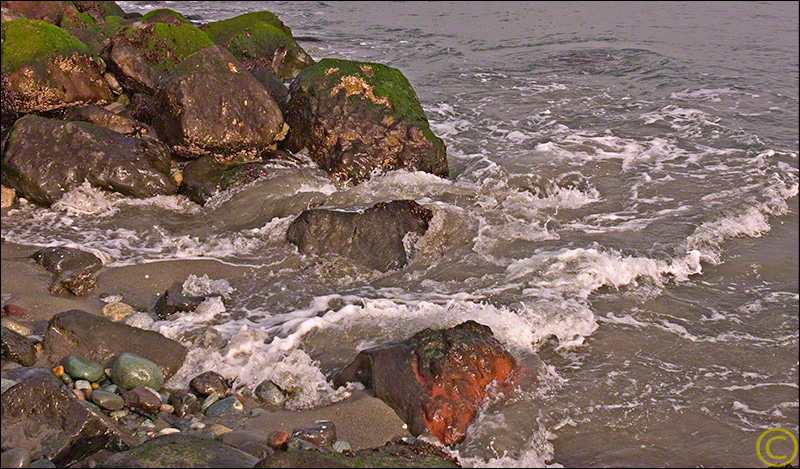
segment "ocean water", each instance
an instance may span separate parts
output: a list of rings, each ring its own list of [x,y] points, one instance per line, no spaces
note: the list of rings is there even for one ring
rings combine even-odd
[[[81,186],[49,209],[26,207],[11,210],[2,220],[2,237],[21,244],[77,246],[99,254],[108,267],[172,259],[211,258],[248,268],[238,277],[190,276],[183,287],[190,293],[221,292],[225,298],[204,303],[198,312],[152,326],[171,338],[210,325],[230,341],[223,351],[195,348],[173,384],[184,384],[197,370],[214,369],[248,387],[266,378],[301,390],[289,404],[298,410],[346,399],[350,388],[334,389],[328,379],[362,348],[408,337],[425,327],[449,327],[471,318],[489,326],[518,359],[540,371],[536,385],[487,405],[463,442],[453,449],[465,466],[759,466],[755,440],[764,430],[781,427],[798,435],[798,338],[800,299],[798,280],[798,3],[593,3],[173,2],[119,2],[127,12],[167,7],[211,21],[265,8],[277,13],[296,35],[320,40],[300,42],[314,58],[335,57],[384,63],[401,69],[414,86],[434,130],[447,143],[450,179],[398,170],[352,188],[336,187],[308,162],[276,165],[276,178],[261,180],[200,207],[180,196],[133,200]],[[435,211],[429,232],[406,243],[414,258],[406,268],[385,274],[364,271],[341,259],[301,257],[284,239],[291,214],[313,197],[325,197],[327,207],[352,208],[400,198],[414,199]]]

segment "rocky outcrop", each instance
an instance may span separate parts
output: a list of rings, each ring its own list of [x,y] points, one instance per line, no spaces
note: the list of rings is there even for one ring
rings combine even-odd
[[[170,176],[170,154],[168,148],[156,140],[132,138],[113,131],[84,122],[63,121],[35,116],[26,116],[16,122],[9,137],[8,145],[2,159],[2,178],[3,184],[16,190],[33,202],[49,205],[61,198],[64,193],[79,186],[86,180],[93,186],[140,198],[173,194],[178,190]]]
[[[464,440],[469,423],[475,418],[482,402],[491,388],[509,382],[517,366],[516,361],[493,336],[490,328],[471,320],[449,329],[441,330],[423,330],[404,342],[392,343],[362,351],[334,380],[337,385],[357,381],[374,390],[376,396],[391,406],[402,420],[408,424],[409,430],[414,436],[429,431],[447,446]]]
[[[293,221],[288,230],[287,235],[288,240],[297,246],[300,253],[313,255],[336,254],[353,260],[362,265],[375,270],[384,271],[400,268],[406,265],[408,258],[404,242],[409,234],[421,236],[426,232],[432,213],[415,202],[406,200],[378,204],[362,212],[355,212],[321,209],[306,210]]]
[[[0,439],[3,448],[22,447],[31,452],[32,459],[47,458],[60,467],[66,467],[102,449],[122,451],[139,443],[128,431],[113,420],[75,397],[72,393],[61,388],[61,381],[46,369],[33,369],[23,381],[10,388],[2,394],[2,431]]]
[[[283,118],[278,106],[261,84],[246,71],[238,60],[222,47],[212,46],[198,52],[182,63],[162,85],[154,99],[154,118],[152,123],[160,138],[173,148],[174,152],[188,158],[195,158],[207,154],[229,157],[237,155],[254,158],[267,151],[276,139],[282,139],[285,133]]]
[[[329,59],[325,59],[303,70],[291,85],[286,120],[291,129],[287,141],[288,148],[296,152],[306,147],[311,158],[340,180],[359,183],[375,174],[402,168],[413,171],[425,171],[441,176],[448,176],[445,145],[431,130],[425,114],[411,85],[399,70],[381,64]]]
[[[114,322],[79,310],[71,310],[57,314],[50,320],[43,343],[44,352],[49,362],[55,365],[69,355],[81,355],[106,367],[110,367],[118,356],[126,352],[133,353],[156,363],[162,371],[164,379],[171,377],[182,365],[186,355],[186,350],[184,346],[155,332],[141,329]]]
[[[249,70],[265,70],[271,72],[284,81],[290,81],[306,67],[314,63],[310,55],[295,41],[289,28],[275,15],[268,11],[249,13],[223,20],[210,23],[202,27],[214,43],[227,49]]]
[[[201,468],[205,467],[228,468],[252,467],[258,460],[254,457],[244,452],[215,440],[201,437],[178,434],[172,434],[151,439],[132,449],[112,456],[103,462],[103,467],[110,468],[169,468],[174,467]]]
[[[3,22],[0,28],[2,32],[2,111],[5,121],[19,114],[49,111],[75,105],[90,103],[107,104],[111,99],[111,91],[102,76],[102,66],[93,58],[85,44],[59,27],[37,20],[20,19]],[[34,3],[51,3],[47,2],[29,2]]]

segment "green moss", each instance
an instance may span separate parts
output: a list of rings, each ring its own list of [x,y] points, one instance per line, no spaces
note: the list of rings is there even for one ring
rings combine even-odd
[[[178,25],[162,23],[155,23],[145,28],[128,28],[124,33],[130,42],[145,53],[148,60],[152,63],[161,65],[168,71],[172,71],[179,64],[189,56],[201,49],[214,44],[203,31],[189,24],[182,24]]]
[[[364,99],[360,100],[373,111],[380,114],[385,113],[396,119],[403,119],[418,126],[428,140],[432,142],[443,155],[445,151],[443,142],[433,134],[424,111],[420,105],[414,89],[400,70],[379,63],[359,62],[337,59],[323,59],[315,64],[305,68],[297,78],[296,83],[305,89],[319,87],[328,93],[341,82],[341,78],[345,76],[354,76],[359,77],[372,87],[373,94],[379,99],[386,98],[389,102],[389,107]]]
[[[245,32],[246,28],[252,30],[258,23],[265,23],[279,29],[292,38],[291,29],[284,25],[282,21],[273,13],[268,11],[261,11],[244,14],[224,20],[213,22],[206,25],[205,30],[208,35],[215,43],[226,47],[233,38]]]
[[[73,15],[64,15],[60,25],[63,29],[79,28],[83,28],[91,26],[95,24],[94,19],[89,15],[85,13],[78,12]]]
[[[258,22],[248,29],[250,34],[242,33],[232,38],[227,45],[227,49],[240,60],[257,59],[264,56],[263,51],[273,51],[282,46],[292,55],[305,54],[305,53],[292,37],[279,28],[264,22]]]
[[[147,23],[173,23],[176,21],[183,24],[190,24],[190,22],[183,17],[180,13],[170,9],[157,9],[147,13],[140,18],[140,21]]]
[[[10,73],[27,63],[42,63],[57,54],[68,56],[74,52],[89,53],[87,46],[76,38],[58,27],[43,21],[23,19],[3,22],[0,28],[2,36],[2,73]]]

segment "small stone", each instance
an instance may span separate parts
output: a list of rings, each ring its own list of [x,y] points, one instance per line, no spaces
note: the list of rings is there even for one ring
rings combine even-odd
[[[112,411],[109,415],[116,420],[118,420],[130,414],[129,410],[123,409],[119,409],[121,410]]]
[[[74,381],[68,374],[64,373],[59,378],[67,385],[71,387],[74,385]]]
[[[92,389],[91,384],[90,382],[84,379],[80,379],[76,381],[75,380],[74,387],[76,390],[83,390]]]
[[[159,431],[157,435],[166,435],[175,433],[179,433],[180,431],[179,429],[175,428],[167,427],[169,428],[164,428]]]
[[[17,384],[17,381],[16,381],[9,379],[2,378],[1,380],[0,378],[1,386],[1,390],[0,394],[5,393],[6,390],[13,386]]]
[[[132,389],[138,386],[147,386],[159,391],[163,386],[164,378],[161,370],[158,365],[147,359],[137,355],[129,353],[123,353],[117,358],[112,367],[111,378],[114,383],[124,389]]]
[[[0,185],[0,208],[6,208],[11,207],[14,203],[16,199],[16,193],[14,189],[8,188],[4,186]]]
[[[116,78],[115,78],[113,74],[106,72],[103,76],[107,83],[110,89],[116,94],[122,94],[123,89]]]
[[[122,393],[119,388],[119,387],[113,384],[108,384],[104,386],[101,389],[107,392],[109,392],[121,395]]]
[[[209,427],[209,432],[215,436],[215,437],[219,437],[223,435],[232,431],[231,429],[223,425],[219,424],[214,424]]]
[[[194,430],[201,430],[205,428],[207,426],[202,422],[199,421],[191,423],[190,428]]]
[[[85,399],[85,396],[83,392],[79,390],[75,389],[73,389],[73,393],[75,394],[78,399],[83,400]]]
[[[85,380],[90,382],[94,382],[98,381],[104,377],[104,368],[99,364],[82,356],[72,355],[65,358],[62,362],[64,370],[74,379],[79,380]]]
[[[30,319],[28,312],[23,308],[17,305],[11,304],[7,304],[2,307],[2,316],[7,316],[14,317],[22,319]]]
[[[3,452],[0,456],[0,466],[4,468],[24,468],[29,467],[31,460],[31,454],[26,448],[14,448]]]
[[[336,429],[333,422],[325,420],[321,420],[310,426],[298,428],[292,433],[292,437],[308,441],[318,446],[328,446],[332,444],[336,441]]]
[[[281,431],[273,431],[268,437],[267,442],[270,447],[276,450],[280,450],[284,449],[286,444],[290,438],[289,432]]]
[[[34,331],[30,328],[21,324],[18,322],[8,317],[2,317],[0,320],[0,325],[17,333],[25,337],[29,336],[34,335]]]
[[[98,382],[92,382],[91,385],[92,389],[94,390],[98,389],[100,385],[99,384]]]
[[[182,417],[199,412],[200,410],[200,404],[196,396],[186,391],[179,391],[171,395],[169,399],[169,404],[174,407],[174,411],[177,416]]]
[[[214,392],[211,393],[211,394],[206,397],[201,406],[200,411],[204,413],[209,407],[218,401],[220,397],[218,393]]]
[[[316,450],[319,448],[315,444],[303,439],[293,437],[288,440],[286,444],[286,451],[303,451]]]
[[[92,394],[93,394],[93,390],[90,385],[90,387],[89,388],[83,389],[84,397],[85,395],[86,400],[88,400],[90,399]]]
[[[152,420],[148,419],[145,419],[140,425],[141,427],[148,428],[155,428],[155,425]]]
[[[339,453],[349,452],[353,450],[351,446],[348,442],[341,440],[333,443],[332,448],[334,452]]]
[[[102,314],[106,317],[113,321],[117,322],[121,321],[125,319],[129,316],[135,313],[135,310],[130,306],[124,303],[118,302],[112,302],[105,305],[102,310]]]
[[[244,410],[242,403],[235,397],[228,397],[213,404],[206,409],[205,414],[211,417],[234,414],[241,414]]]
[[[257,386],[255,390],[255,395],[262,401],[269,405],[277,407],[281,407],[285,404],[286,397],[281,389],[273,382],[269,380],[265,380]]]
[[[155,320],[147,313],[141,312],[137,312],[139,313],[134,313],[128,316],[123,320],[124,324],[142,329],[148,329],[154,324]]]
[[[32,462],[28,467],[31,468],[48,469],[52,468],[56,468],[55,464],[49,460],[45,458],[42,458]]]
[[[124,400],[126,406],[143,410],[152,414],[158,412],[162,404],[160,397],[158,394],[142,386],[138,386],[130,390],[123,392],[122,397]]]
[[[162,403],[162,404],[159,409],[162,413],[163,412],[170,414],[174,413],[175,409],[172,405]]]
[[[207,371],[197,376],[190,381],[190,387],[198,393],[202,395],[209,395],[215,392],[220,395],[224,395],[228,388],[225,378],[213,371]]]
[[[261,443],[251,442],[246,442],[237,447],[238,449],[255,457],[260,460],[274,453],[273,449]]]
[[[122,397],[116,394],[100,390],[94,390],[91,394],[91,400],[103,409],[114,411],[121,410],[124,406],[124,401]]]

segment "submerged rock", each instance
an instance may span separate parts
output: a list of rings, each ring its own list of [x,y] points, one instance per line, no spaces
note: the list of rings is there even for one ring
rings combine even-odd
[[[254,158],[267,151],[272,143],[282,136],[284,122],[280,109],[267,91],[242,65],[230,52],[220,46],[211,46],[203,49],[184,61],[162,84],[153,100],[154,114],[152,124],[161,139],[172,147],[173,151],[184,157],[196,158],[205,154],[232,156],[239,154]]]
[[[102,76],[101,66],[94,60],[85,44],[62,29],[42,21],[23,19],[2,22],[2,100],[1,108],[5,121],[18,114],[49,111],[75,105],[90,103],[104,104],[111,101],[111,92]],[[63,2],[10,2],[15,3],[67,3]]]
[[[258,460],[254,457],[244,452],[212,439],[186,435],[178,433],[156,437],[147,441],[135,448],[112,456],[103,462],[103,467],[114,468],[163,468],[178,467],[195,468],[210,467],[225,468],[252,467]]]
[[[57,314],[50,320],[43,344],[45,355],[53,366],[69,355],[81,355],[95,361],[104,366],[110,366],[115,358],[126,352],[131,352],[154,362],[159,366],[166,380],[170,377],[182,366],[187,350],[179,343],[165,337],[157,332],[139,329],[79,310],[71,310]]]
[[[287,233],[287,239],[298,247],[300,253],[318,255],[334,253],[353,260],[364,266],[383,272],[405,266],[408,259],[403,241],[410,232],[421,236],[427,231],[428,223],[432,217],[432,212],[413,201],[404,200],[378,204],[362,212],[350,212],[322,209],[306,210],[292,222]]]
[[[445,145],[431,130],[425,114],[411,85],[399,70],[381,64],[329,59],[323,60],[305,69],[291,84],[286,120],[290,128],[286,146],[295,153],[306,147],[312,160],[341,180],[358,184],[375,174],[397,169],[429,172],[443,177],[448,175]]]
[[[428,431],[446,445],[458,443],[465,438],[468,426],[476,416],[483,400],[492,386],[501,385],[511,377],[517,366],[516,361],[493,336],[490,328],[471,320],[449,329],[439,330],[425,329],[403,342],[392,343],[362,351],[335,379],[336,386],[357,380],[375,391],[376,396],[388,404],[408,426],[414,436]]]
[[[79,186],[86,180],[93,186],[140,198],[174,194],[177,189],[170,175],[170,154],[168,148],[156,140],[132,138],[107,129],[84,122],[67,122],[35,116],[27,116],[18,120],[11,131],[7,148],[2,159],[2,179],[4,184],[17,190],[33,202],[49,205],[61,198],[64,193]]]
[[[203,205],[215,195],[231,188],[243,185],[269,175],[271,170],[262,163],[254,162],[239,164],[233,164],[220,161],[213,156],[207,155],[190,162],[183,168],[183,182],[180,191],[198,204]]]
[[[164,292],[155,302],[153,309],[158,318],[165,319],[176,313],[183,312],[192,312],[208,297],[204,296],[190,296],[182,294],[183,288],[181,283],[176,283]]]
[[[263,69],[286,81],[293,79],[306,67],[314,63],[313,59],[293,38],[290,28],[286,27],[278,17],[269,11],[248,13],[227,19],[210,23],[202,27],[214,43],[227,49],[249,70]]]

